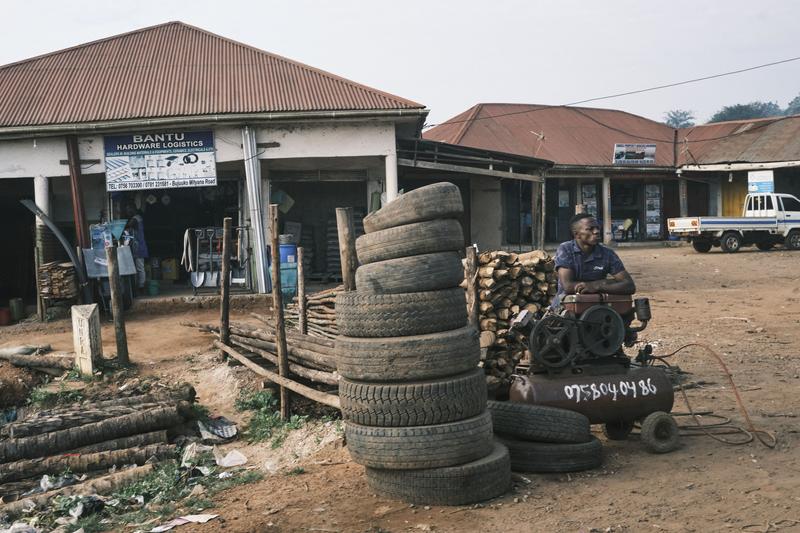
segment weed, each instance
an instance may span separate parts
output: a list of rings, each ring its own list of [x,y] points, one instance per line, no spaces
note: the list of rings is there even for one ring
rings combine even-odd
[[[46,389],[47,384],[34,388],[30,393],[27,400],[28,404],[41,409],[50,408],[60,404],[69,404],[81,401],[84,398],[82,392],[75,390],[67,390],[63,382],[56,393]]]
[[[274,410],[277,406],[278,401],[269,390],[264,390],[256,391],[249,389],[242,389],[234,404],[237,411],[249,411]]]
[[[286,473],[286,476],[294,476],[304,474],[305,472],[304,468],[300,467],[295,467]]]
[[[272,448],[280,447],[291,430],[298,429],[304,425],[308,416],[293,415],[288,421],[282,421],[279,411],[276,411],[278,401],[269,390],[256,391],[250,390],[242,390],[235,403],[235,407],[240,411],[254,411],[252,416],[244,433],[249,442],[253,443],[269,440]]]
[[[196,496],[185,499],[187,500],[184,503],[185,506],[193,511],[201,511],[205,509],[211,508],[215,506],[214,502],[206,498]]]

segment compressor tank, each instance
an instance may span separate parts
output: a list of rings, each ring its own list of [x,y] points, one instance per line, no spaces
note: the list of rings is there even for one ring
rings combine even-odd
[[[648,367],[636,369],[632,369],[624,373],[601,375],[578,375],[551,377],[545,375],[515,376],[510,389],[510,401],[514,402],[555,407],[578,412],[587,416],[592,424],[622,422],[632,422],[643,418],[655,411],[671,412],[674,401],[673,387],[665,372],[657,368]]]

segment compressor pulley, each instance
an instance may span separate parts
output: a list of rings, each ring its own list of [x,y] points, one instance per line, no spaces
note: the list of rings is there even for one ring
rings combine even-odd
[[[595,305],[586,310],[581,316],[578,328],[579,339],[585,350],[598,357],[605,357],[613,355],[619,350],[625,338],[625,325],[621,316],[613,308],[603,305]]]
[[[547,315],[536,323],[530,335],[530,349],[536,363],[547,368],[562,368],[572,363],[579,354],[579,338],[578,329],[573,321],[558,315]]]

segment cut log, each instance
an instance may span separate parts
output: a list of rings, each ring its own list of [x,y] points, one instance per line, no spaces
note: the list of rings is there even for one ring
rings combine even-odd
[[[132,406],[113,406],[102,409],[82,409],[70,412],[65,412],[49,416],[39,416],[30,419],[13,422],[0,428],[0,437],[21,438],[75,427],[133,413],[145,409],[166,406],[162,403],[151,403]]]
[[[296,363],[289,363],[289,370],[295,374],[311,381],[332,385],[338,385],[338,377],[335,373],[311,369]],[[232,344],[257,355],[267,360],[272,364],[277,365],[277,355],[273,352],[258,348],[239,341],[237,336],[232,336],[231,340]]]
[[[65,454],[86,454],[104,451],[121,449],[144,446],[155,444],[168,442],[168,435],[167,430],[161,430],[113,439],[66,451]]]
[[[24,355],[6,354],[0,353],[0,359],[9,361],[12,365],[22,367],[44,367],[61,369],[65,370],[69,370],[73,368],[75,363],[74,358],[70,357],[47,355]]]
[[[111,467],[131,464],[142,465],[153,457],[159,461],[175,456],[175,445],[156,444],[148,446],[76,455],[63,455],[40,458],[32,460],[23,460],[0,465],[0,484],[48,474],[55,474],[68,470],[74,473],[82,473],[111,468]]]

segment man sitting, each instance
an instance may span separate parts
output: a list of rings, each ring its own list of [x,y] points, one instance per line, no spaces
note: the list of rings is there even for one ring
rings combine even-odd
[[[551,309],[557,309],[566,294],[576,294],[603,293],[609,294],[628,295],[635,293],[636,288],[633,280],[614,251],[600,244],[601,234],[599,223],[591,214],[581,213],[572,217],[570,224],[574,239],[563,243],[558,247],[555,257],[555,268],[558,275],[558,289],[551,305]]]

